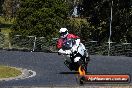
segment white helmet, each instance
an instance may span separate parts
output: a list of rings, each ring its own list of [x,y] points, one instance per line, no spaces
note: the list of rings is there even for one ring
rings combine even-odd
[[[67,28],[61,28],[59,32],[61,37],[61,38],[65,38],[68,34],[68,32]]]

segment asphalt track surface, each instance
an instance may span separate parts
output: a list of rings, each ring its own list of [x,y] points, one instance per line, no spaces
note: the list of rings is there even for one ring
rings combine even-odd
[[[48,86],[79,86],[76,80],[76,76],[77,74],[75,72],[71,71],[63,64],[64,58],[63,56],[60,56],[55,53],[34,52],[28,52],[10,51],[0,51],[0,65],[3,65],[16,67],[23,68],[35,71],[37,73],[36,76],[31,78],[19,80],[4,81],[0,81],[0,87],[13,86],[35,86],[39,87]],[[128,74],[132,75],[132,57],[116,56],[99,56],[93,55],[89,57],[91,57],[91,61],[89,63],[88,68],[88,72],[91,74]],[[94,85],[98,85],[96,84],[87,84],[84,86]],[[129,86],[131,84],[130,82]]]

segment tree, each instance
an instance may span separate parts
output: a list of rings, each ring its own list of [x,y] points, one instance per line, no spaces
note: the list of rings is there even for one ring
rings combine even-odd
[[[13,12],[13,7],[12,9],[13,4],[13,0],[4,0],[4,2],[2,6],[3,8],[3,13],[6,18],[11,18],[13,13],[12,10]]]
[[[108,41],[109,33],[110,16],[111,0],[83,0],[84,12],[85,10],[84,16],[88,17],[89,18],[88,21],[89,21],[91,26],[94,26],[95,30],[94,29],[92,34],[94,36],[91,38],[96,39],[100,42]],[[132,18],[131,13],[131,1],[129,0],[125,1],[127,0],[113,0],[113,11],[112,28],[112,41],[118,42],[122,42],[123,39],[124,41],[124,37],[122,36],[125,36],[128,42],[132,42],[130,40],[132,37],[130,36],[131,32],[132,19],[130,18]]]
[[[4,1],[2,0],[0,2],[0,15],[2,12],[2,6]]]
[[[64,27],[67,19],[67,15],[69,11],[69,7],[67,3],[62,0],[21,0],[20,5],[20,7],[17,13],[16,19],[16,23],[15,24],[13,27],[13,33],[16,34],[25,35],[23,36],[32,35],[36,36],[51,37],[56,37],[60,28],[60,27]]]

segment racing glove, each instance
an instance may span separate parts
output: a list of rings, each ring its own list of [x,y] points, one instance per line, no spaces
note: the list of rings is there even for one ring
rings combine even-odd
[[[66,50],[60,49],[58,52],[59,56],[61,54],[67,54],[67,55],[71,54],[71,50]]]

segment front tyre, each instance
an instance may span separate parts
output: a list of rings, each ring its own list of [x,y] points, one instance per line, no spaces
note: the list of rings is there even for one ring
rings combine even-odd
[[[82,64],[82,67],[85,71],[87,74],[87,64]]]
[[[82,60],[81,60],[78,62],[80,67],[81,65],[82,67],[85,71],[86,73],[87,71],[87,67],[88,63],[87,63]]]

